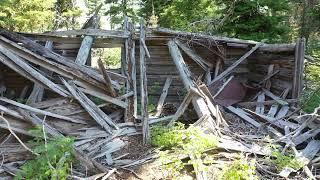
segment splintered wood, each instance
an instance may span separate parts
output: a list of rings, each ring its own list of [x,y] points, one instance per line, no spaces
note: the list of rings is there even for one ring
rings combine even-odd
[[[304,113],[298,106],[303,84],[303,71],[305,40],[301,39],[295,44],[273,45],[239,39],[205,35],[163,29],[149,30],[142,19],[138,30],[126,17],[123,30],[113,31],[99,29],[99,18],[98,14],[101,4],[80,30],[49,32],[42,34],[22,34],[0,29],[0,151],[3,157],[0,169],[0,178],[12,177],[26,161],[35,158],[32,149],[27,142],[36,136],[28,130],[40,126],[49,137],[72,137],[76,140],[74,144],[75,156],[83,167],[74,168],[84,170],[73,176],[105,179],[118,175],[120,170],[133,172],[132,168],[143,164],[155,159],[154,151],[150,150],[151,130],[152,126],[159,125],[169,128],[180,122],[187,122],[190,127],[198,127],[204,132],[216,136],[219,142],[213,153],[233,155],[235,153],[245,153],[251,158],[257,158],[257,171],[272,178],[293,176],[293,172],[304,171],[305,177],[312,179],[319,176],[316,171],[320,164],[320,145],[319,136],[320,130],[319,107],[312,113]],[[277,150],[284,154],[294,153],[295,158],[301,162],[301,170],[288,167],[275,171],[273,167],[260,163],[268,157],[274,159],[270,143],[280,146]],[[95,57],[93,48],[108,48],[111,47],[122,48],[121,69],[110,69],[104,62],[105,58]],[[210,174],[200,167],[193,165],[195,176],[198,180],[210,179]],[[183,157],[199,162],[202,157],[196,157],[191,153]],[[90,67],[95,60],[97,67]]]

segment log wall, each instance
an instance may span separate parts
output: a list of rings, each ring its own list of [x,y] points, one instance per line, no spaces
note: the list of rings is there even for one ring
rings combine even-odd
[[[258,50],[247,59],[234,69],[233,74],[238,81],[249,83],[260,83],[266,76],[268,71],[268,67],[273,64],[274,66],[274,71],[280,70],[276,75],[271,78],[271,91],[278,95],[279,95],[287,88],[292,88],[293,84],[295,65],[295,54],[294,50],[278,52],[267,52]],[[151,42],[148,46],[151,55],[151,59],[147,59],[147,69],[148,83],[149,97],[153,103],[157,102],[162,92],[161,91],[167,77],[171,76],[174,78],[169,90],[168,96],[166,102],[175,103],[181,101],[185,94],[184,87],[179,77],[178,72],[171,58],[167,45],[164,43],[159,43]],[[232,44],[224,44],[218,48],[225,52],[225,60],[223,64],[223,70],[230,66],[244,54],[251,49],[251,47],[245,46],[236,46]],[[218,57],[207,49],[207,48],[196,46],[193,48],[197,54],[215,65]],[[189,57],[183,53],[184,59],[191,71],[194,75],[194,79],[202,75],[206,72]],[[139,50],[136,48],[136,58],[139,58]],[[210,48],[216,50],[215,46]],[[138,80],[138,89],[139,87],[139,78]],[[290,90],[289,97],[291,94]]]
[[[148,49],[152,58],[148,59],[146,63],[147,67],[148,90],[149,98],[152,103],[157,103],[160,96],[167,77],[172,77],[173,79],[167,95],[166,102],[175,103],[182,101],[186,93],[178,72],[169,52],[168,46],[164,43],[159,43],[151,42],[147,42]],[[199,77],[205,75],[205,71],[188,56],[182,52],[184,60],[190,69],[195,81]],[[198,46],[193,47],[201,56],[201,57],[214,64],[218,57],[204,47]],[[136,59],[139,59],[139,50],[140,49],[136,48]],[[137,83],[138,88],[140,88],[139,77]],[[139,73],[139,65],[136,67],[138,68],[137,72]],[[138,43],[138,41],[135,42]]]
[[[246,60],[239,65],[233,72],[236,78],[244,82],[248,82],[259,83],[267,74],[269,65],[274,64],[276,70],[281,71],[271,79],[271,90],[278,95],[285,89],[293,86],[294,72],[296,68],[295,61],[295,49],[291,50],[278,52],[264,51],[258,51],[254,53]],[[169,89],[168,95],[165,102],[177,103],[181,101],[186,93],[178,72],[171,58],[167,44],[168,38],[163,38],[160,40],[146,40],[151,57],[146,63],[147,67],[148,88],[149,98],[152,103],[156,103],[161,95],[163,87],[167,77],[172,77],[173,81]],[[48,38],[54,42],[54,51],[71,59],[75,59],[81,42],[81,38],[69,38],[31,37],[35,39],[39,38],[39,42],[44,43],[43,39]],[[219,50],[223,52],[225,58],[222,70],[227,68],[252,48],[242,44],[220,43],[219,44]],[[0,68],[1,72],[6,72],[7,79],[12,89],[21,91],[22,87],[33,84],[12,71],[8,70],[0,63]],[[213,52],[218,50],[216,46],[211,44],[209,49],[198,44],[192,44],[191,47],[200,57],[215,65],[219,57]],[[181,51],[185,61],[193,74],[194,80],[205,75],[205,71],[189,57]],[[123,44],[123,40],[116,40],[118,39],[109,40],[97,39],[93,48],[121,47]],[[137,63],[137,81],[138,93],[140,88],[139,77],[139,50],[139,40],[135,40],[136,44],[135,56]]]

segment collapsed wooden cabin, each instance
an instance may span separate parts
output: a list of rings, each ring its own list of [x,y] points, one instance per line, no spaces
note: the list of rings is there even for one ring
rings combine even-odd
[[[188,108],[193,111],[192,116],[185,116],[185,120],[201,128],[205,131],[221,137],[220,147],[230,150],[265,155],[269,153],[247,145],[237,139],[227,140],[223,131],[233,121],[227,118],[225,114],[235,114],[253,128],[266,130],[280,142],[295,149],[297,152],[296,156],[302,160],[307,171],[311,161],[319,155],[320,141],[313,139],[319,132],[319,120],[315,113],[301,116],[297,105],[302,92],[305,52],[304,38],[292,44],[270,44],[239,39],[176,31],[165,29],[147,29],[142,22],[139,29],[135,29],[130,22],[125,21],[123,30],[119,31],[99,30],[94,24],[88,29],[52,32],[40,34],[21,34],[0,30],[0,110],[3,114],[0,128],[10,131],[2,131],[5,139],[11,132],[28,137],[33,135],[27,131],[34,126],[43,124],[42,118],[49,117],[44,126],[50,136],[75,136],[77,141],[74,146],[78,158],[86,168],[94,172],[100,171],[107,172],[114,168],[125,168],[134,167],[153,159],[154,154],[147,154],[137,159],[125,159],[127,151],[120,151],[129,144],[123,137],[139,136],[146,144],[150,139],[150,127],[154,124],[160,123],[171,126],[183,116]],[[98,61],[98,68],[91,67],[91,49],[118,47],[122,49],[121,70],[106,70],[102,62]],[[33,157],[20,154],[28,152],[20,145],[10,141],[0,150],[6,152],[4,158],[4,168],[0,171],[6,175],[13,174],[18,170],[11,162],[20,162]],[[288,177],[292,171],[284,170],[281,176]],[[95,103],[94,98],[102,100],[102,104]],[[151,112],[147,107],[151,104],[155,107]],[[295,145],[306,144],[296,150]],[[17,147],[18,151],[8,147]],[[197,174],[197,178],[201,180],[201,175]],[[318,157],[313,163],[318,163]]]

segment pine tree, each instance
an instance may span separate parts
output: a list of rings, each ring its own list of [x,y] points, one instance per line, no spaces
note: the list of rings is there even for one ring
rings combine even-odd
[[[107,11],[106,7],[107,9],[105,2],[105,0],[87,0],[89,9],[89,14],[92,14],[93,10],[94,12],[96,8],[101,4],[102,4],[102,8],[100,9],[99,14],[103,14]]]
[[[73,1],[71,0],[56,0],[55,7],[55,17],[56,15],[54,29],[61,28],[74,29],[79,28],[80,25],[77,23],[76,18],[80,17],[82,14],[81,10],[78,8],[74,7]]]
[[[290,29],[289,19],[290,11],[293,5],[287,0],[279,0],[275,1],[265,0],[252,0],[248,1],[242,0],[238,1],[228,0],[218,0],[219,7],[222,7],[219,12],[222,14],[226,12],[231,8],[233,8],[231,13],[219,30],[220,33],[223,33],[228,36],[238,37],[238,38],[255,40],[259,41],[265,39],[269,42],[285,41],[289,41]]]
[[[105,0],[106,4],[110,7],[109,8],[105,14],[109,16],[110,16],[111,24],[113,29],[116,25],[120,25],[123,23],[124,19],[126,16],[130,18],[132,22],[137,22],[138,18],[137,13],[137,9],[139,6],[139,2],[136,0]]]
[[[193,26],[191,25],[195,22],[206,22],[214,18],[215,14],[216,6],[214,1],[210,0],[149,0],[142,0],[142,7],[140,13],[141,17],[142,16],[150,22],[154,17],[158,17],[158,22],[159,26],[181,30],[194,31],[205,31],[207,24],[204,23],[200,24],[198,23]]]
[[[55,0],[31,0],[33,1],[27,0],[0,0],[0,26],[4,28],[8,29],[12,31],[33,32],[40,32],[52,29],[54,24],[53,22],[55,15],[54,8]]]

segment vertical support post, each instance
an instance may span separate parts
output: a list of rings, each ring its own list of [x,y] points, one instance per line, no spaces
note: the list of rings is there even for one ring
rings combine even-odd
[[[136,75],[137,73],[135,54],[135,41],[133,40],[132,48],[131,53],[132,70],[132,73],[131,77],[132,75],[133,88],[134,96],[133,94],[134,101],[133,105],[134,111],[134,117],[137,118],[138,114],[137,109],[138,105],[137,96],[137,79]]]
[[[295,50],[295,62],[294,77],[293,81],[292,98],[294,98],[295,99],[300,97],[303,87],[303,74],[304,68],[305,50],[305,38],[301,38],[303,39],[298,39]]]
[[[135,80],[136,79],[135,72],[136,72],[135,67],[135,43],[133,39],[134,28],[132,24],[128,22],[128,18],[126,16],[125,25],[125,30],[130,33],[130,34],[127,40],[126,38],[125,45],[125,54],[124,71],[127,78],[126,87],[126,93],[128,93],[135,90]],[[135,107],[136,109],[134,96],[131,96],[126,99],[127,104],[128,102],[128,107],[126,108],[125,117],[126,122],[133,122],[135,118]]]
[[[75,61],[78,64],[83,65],[87,64],[87,62],[90,58],[90,62],[91,60],[91,50],[94,40],[94,36],[85,36],[84,39],[83,39],[79,50]],[[101,7],[100,5],[94,14],[90,19],[92,19],[92,23],[91,24],[89,23],[86,25],[88,26],[87,28],[91,27],[92,28],[97,29],[99,25],[100,18],[98,15],[98,11],[99,11]],[[91,61],[90,63],[91,65]]]
[[[147,81],[146,68],[146,54],[145,49],[143,45],[145,44],[145,36],[146,38],[144,21],[145,20],[141,19],[140,24],[140,81],[141,91],[140,95],[141,99],[141,112],[143,128],[143,141],[145,144],[149,142],[150,136],[149,126],[148,117],[148,112],[147,108],[148,102]]]

